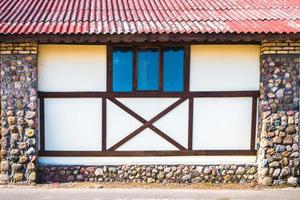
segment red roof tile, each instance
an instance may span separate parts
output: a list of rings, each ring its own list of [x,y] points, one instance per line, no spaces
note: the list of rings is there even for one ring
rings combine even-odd
[[[159,33],[270,33],[300,33],[300,0],[0,0],[0,34],[33,34],[37,33],[56,34],[118,34]]]

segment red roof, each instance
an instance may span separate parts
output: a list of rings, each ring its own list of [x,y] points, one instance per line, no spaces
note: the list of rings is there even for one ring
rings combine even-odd
[[[0,34],[68,34],[118,34],[161,33],[272,33],[300,33],[300,0],[0,0]]]

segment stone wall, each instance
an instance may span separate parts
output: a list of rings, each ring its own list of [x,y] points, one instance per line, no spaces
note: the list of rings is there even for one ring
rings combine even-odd
[[[0,56],[1,54],[1,119],[1,153],[0,176],[0,183],[31,183],[36,181],[36,133],[37,105],[38,101],[37,96],[37,43],[1,43]]]
[[[119,165],[117,166],[40,166],[38,169],[38,180],[41,182],[62,182],[83,181],[106,182],[127,182],[150,183],[224,183],[256,183],[256,179],[257,169],[256,165],[201,165],[197,166],[193,165],[175,165],[171,166],[163,165]]]
[[[300,41],[263,41],[261,48],[261,80],[260,93],[261,91],[259,110],[260,123],[259,127],[260,131],[259,139],[258,162],[259,171],[258,172],[259,182],[265,185],[273,185],[289,183],[293,185],[297,183],[297,177],[299,177],[299,88],[300,80],[299,76],[300,64]]]

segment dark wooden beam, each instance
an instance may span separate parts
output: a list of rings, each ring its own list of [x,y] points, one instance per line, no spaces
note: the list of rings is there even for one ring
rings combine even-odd
[[[250,44],[255,44],[261,43],[262,40],[274,40],[283,39],[298,40],[300,37],[300,33],[282,33],[284,34],[276,33],[182,33],[170,33],[168,34],[100,34],[0,34],[0,41],[9,42],[31,42],[36,41],[40,43],[49,44],[47,43],[56,44],[122,44],[145,43],[161,43],[196,44],[208,44],[212,43],[227,44],[239,44],[243,43]]]
[[[186,92],[164,92],[150,91],[142,92],[144,91],[138,92],[140,91],[132,92],[45,92],[39,91],[38,96],[42,98],[100,98],[104,97],[109,98],[119,98],[148,97],[167,97],[165,98],[173,97],[196,98],[219,97],[259,97],[259,91],[208,91]]]
[[[107,145],[106,147],[107,137],[107,102],[106,98],[102,98],[102,151],[106,151]]]
[[[255,156],[256,154],[256,150],[191,150],[193,151],[185,150],[179,150],[177,151],[40,151],[38,152],[38,156],[58,157],[126,157],[134,157],[155,156],[210,156]]]
[[[40,139],[40,150],[45,150],[45,111],[44,98],[40,98],[39,101],[39,113],[40,119],[39,123],[40,129],[40,136],[38,137],[40,137],[39,141]]]
[[[184,80],[183,78],[184,82],[184,90],[185,92],[189,92],[190,90],[190,61],[190,45],[185,45],[184,48]]]
[[[137,83],[138,85],[137,80],[137,69],[138,71],[137,66],[138,58],[137,53],[137,49],[135,48],[133,48],[133,91],[137,91]]]
[[[256,146],[256,130],[257,126],[256,126],[257,110],[257,97],[253,97],[252,100],[252,108],[251,125],[251,133],[250,148],[251,150],[255,150]]]
[[[113,75],[112,59],[113,49],[111,45],[108,45],[107,48],[107,66],[106,71],[107,69],[106,80],[106,84],[107,90],[108,92],[112,92],[112,73]]]
[[[193,117],[194,103],[193,98],[189,98],[189,102],[188,119],[188,150],[192,150],[193,148]]]

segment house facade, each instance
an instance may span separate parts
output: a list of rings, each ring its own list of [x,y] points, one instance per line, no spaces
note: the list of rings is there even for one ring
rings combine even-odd
[[[107,182],[186,183],[257,183],[265,185],[297,185],[299,177],[299,127],[300,5],[298,1],[262,0],[249,1],[165,0],[130,0],[110,1],[106,0],[28,1],[7,0],[0,1],[1,81],[1,151],[0,184],[19,183],[91,181]]]

